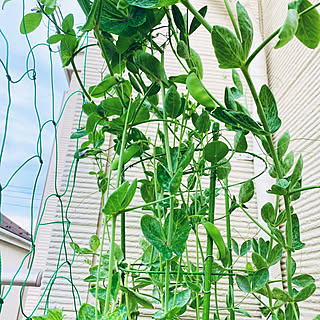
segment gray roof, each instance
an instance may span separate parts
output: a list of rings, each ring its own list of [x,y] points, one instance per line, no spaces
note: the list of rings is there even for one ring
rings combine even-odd
[[[31,236],[27,231],[22,228],[17,224],[1,213],[1,228],[16,235],[17,236],[22,238],[28,241],[31,241]]]

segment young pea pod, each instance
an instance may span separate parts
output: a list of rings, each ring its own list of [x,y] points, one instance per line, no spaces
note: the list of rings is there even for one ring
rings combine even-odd
[[[219,251],[218,259],[220,260],[224,260],[226,257],[226,246],[224,242],[223,238],[218,228],[210,222],[205,220],[203,220],[202,223],[206,230],[208,234],[212,239],[215,243]]]
[[[168,90],[165,96],[164,101],[164,109],[169,117],[173,119],[176,118],[179,113],[181,106],[181,98],[175,86],[173,84]]]
[[[140,146],[136,144],[134,144],[130,146],[123,152],[122,163],[123,164],[125,164],[133,158],[137,153],[140,149]],[[111,164],[110,168],[112,169],[110,170],[117,170],[118,168],[120,156],[114,159],[114,160]]]
[[[200,104],[206,107],[211,109],[215,109],[217,107],[216,106],[213,100],[199,78],[198,78],[196,74],[192,72],[188,76],[186,82],[187,88],[193,98]]]

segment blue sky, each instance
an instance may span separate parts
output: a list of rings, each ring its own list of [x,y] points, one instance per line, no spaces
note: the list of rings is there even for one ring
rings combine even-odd
[[[39,46],[34,50],[36,65],[36,95],[33,81],[25,77],[18,84],[10,84],[12,101],[10,107],[8,131],[2,160],[0,168],[0,182],[3,187],[14,171],[26,160],[36,154],[39,131],[35,109],[35,102],[39,113],[41,124],[48,120],[52,119],[52,108],[56,119],[59,114],[64,92],[68,90],[68,86],[64,73],[59,55],[55,52],[52,56],[53,61],[54,97],[51,93],[50,60],[48,46]],[[3,213],[26,229],[30,231],[31,201],[31,193],[39,166],[39,160],[33,159],[15,176],[2,194],[1,212]],[[29,51],[26,39],[19,31],[19,26],[23,15],[22,0],[11,0],[0,13],[0,28],[9,42],[9,74],[13,80],[19,79],[26,70],[26,59]],[[49,123],[42,132],[43,144],[43,156],[44,166],[41,173],[36,191],[34,215],[37,216],[51,152],[53,140],[53,127]],[[3,67],[0,64],[0,140],[2,144],[6,114],[9,100],[6,75]],[[45,43],[47,36],[46,20],[44,18],[40,27],[28,35],[32,46],[38,43]],[[77,12],[76,24],[80,24],[83,19],[76,2],[72,0],[65,0],[60,2],[60,7],[65,15],[71,12]],[[6,48],[4,39],[0,34],[0,58],[5,64],[6,58]],[[25,0],[25,13],[29,13],[31,9],[35,7],[36,2],[32,0]]]

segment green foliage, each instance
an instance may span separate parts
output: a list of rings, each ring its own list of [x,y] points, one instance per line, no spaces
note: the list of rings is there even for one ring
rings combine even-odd
[[[214,47],[215,53],[219,63],[219,67],[223,69],[227,69],[240,68],[244,60],[244,55],[242,46],[240,42],[234,34],[228,29],[224,27],[220,26],[213,26],[212,31],[212,43]]]
[[[37,28],[40,24],[42,20],[42,14],[39,12],[32,12],[34,13],[29,13],[24,16],[21,22],[20,27],[20,32],[21,34],[25,34],[30,33],[37,29]],[[3,5],[4,6],[5,2]]]
[[[279,40],[276,45],[275,48],[277,49],[282,47],[285,45],[293,38],[297,31],[298,27],[298,19],[299,19],[297,10],[293,9],[289,9],[287,15],[284,25],[281,27],[279,35]]]
[[[52,309],[49,309],[46,315],[42,316],[33,316],[32,319],[35,320],[62,320],[64,318],[63,311],[56,308]]]
[[[262,315],[277,320],[291,320],[300,315],[297,303],[307,299],[315,292],[315,278],[305,274],[294,276],[296,265],[291,256],[292,252],[302,249],[305,244],[301,241],[299,219],[291,203],[301,197],[303,160],[301,156],[295,163],[294,152],[289,150],[290,138],[288,131],[282,134],[275,149],[270,136],[281,128],[276,99],[268,86],[263,84],[258,94],[248,72],[249,63],[262,46],[249,58],[253,40],[253,25],[246,9],[239,1],[236,5],[237,17],[232,17],[235,33],[222,26],[211,26],[205,19],[208,7],[204,6],[198,11],[186,0],[161,0],[78,0],[87,20],[82,27],[75,27],[73,14],[68,14],[57,26],[57,33],[48,35],[47,43],[51,45],[60,43],[60,53],[64,68],[70,64],[83,90],[84,101],[82,109],[87,122],[74,131],[70,138],[79,145],[74,157],[77,162],[86,157],[97,167],[88,173],[97,178],[98,189],[103,200],[104,227],[103,232],[108,231],[109,251],[97,235],[91,235],[87,249],[72,241],[70,245],[76,255],[84,255],[89,266],[89,275],[84,279],[98,306],[82,304],[78,313],[79,320],[91,319],[118,320],[137,319],[140,308],[157,309],[152,315],[153,319],[177,320],[190,307],[196,310],[198,320],[200,306],[204,320],[219,319],[219,300],[215,297],[218,310],[210,313],[211,285],[219,291],[221,279],[228,280],[229,284],[225,301],[229,319],[235,319],[235,313],[251,318],[247,311],[235,302],[238,298],[235,283],[241,291],[256,298],[258,293],[268,297],[270,306],[261,309]],[[316,9],[303,13],[312,4],[307,0],[290,2],[286,20],[281,28],[265,41],[266,45],[278,31],[279,38],[275,48],[281,48],[295,36],[309,48],[316,48],[320,40],[320,16]],[[246,205],[254,196],[258,176],[234,177],[232,173],[233,163],[238,161],[236,153],[247,153],[264,161],[271,176],[276,179],[267,192],[274,197],[261,208],[261,217],[266,226],[254,217]],[[195,33],[202,24],[210,32],[213,47],[220,69],[232,69],[232,85],[226,87],[222,103],[202,82],[204,71],[210,71],[210,66],[204,65],[199,54],[191,47]],[[100,81],[86,89],[73,63],[79,51],[87,49],[82,37],[88,32],[95,37],[106,67]],[[143,214],[140,222],[141,232],[145,237],[139,241],[142,256],[133,263],[127,259],[125,247],[125,221],[133,210]],[[29,33],[35,30],[44,18],[42,9],[54,22],[59,15],[55,0],[42,0],[38,3],[41,11],[26,14],[20,26],[20,33]],[[238,244],[232,237],[236,232],[232,216],[236,209],[246,215],[265,234],[257,240],[252,235],[240,234],[245,240]],[[288,288],[287,292],[275,287],[270,293],[269,282],[269,268],[279,263],[286,250],[287,258]],[[258,119],[250,114],[247,104],[249,94],[238,71],[239,67],[256,103]],[[171,54],[184,69],[182,74],[172,75],[166,60]],[[47,315],[33,319],[62,320],[62,310],[49,309]],[[252,153],[250,143],[253,137],[259,139],[265,157]],[[225,211],[217,212],[217,204],[224,195]],[[128,181],[139,169],[144,174],[143,178]],[[205,251],[200,233],[206,230],[207,244]],[[196,266],[185,255],[196,252]],[[121,230],[121,249],[116,240],[117,227]],[[246,259],[246,267],[238,269],[238,260]],[[113,149],[104,143],[109,140],[111,135],[114,142]],[[216,220],[225,223],[225,228],[217,227]],[[241,185],[237,200],[234,187]],[[285,235],[277,228],[285,224]],[[197,240],[188,242],[190,232]],[[233,15],[226,0],[228,14]],[[279,203],[285,203],[285,208],[279,209]],[[210,176],[210,188],[206,183]],[[234,136],[233,144],[228,140]],[[132,202],[139,205],[129,207]],[[232,249],[237,257],[232,256]]]

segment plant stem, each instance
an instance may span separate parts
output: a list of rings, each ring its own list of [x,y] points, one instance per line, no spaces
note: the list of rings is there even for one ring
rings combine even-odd
[[[106,296],[106,301],[103,315],[106,314],[107,310],[109,307],[111,292],[113,269],[115,261],[115,234],[117,218],[117,214],[112,214],[112,230],[110,242],[109,263],[108,282]],[[123,155],[126,143],[128,126],[129,115],[131,107],[131,99],[129,105],[127,112],[124,127],[122,134],[121,146],[120,151],[118,168],[116,182],[116,188],[118,188],[120,184],[122,174],[123,160]]]
[[[231,238],[232,240],[231,228],[231,224],[229,208],[229,204],[228,185],[228,177],[226,177],[224,182],[225,184],[225,206],[226,220],[227,240],[227,245],[229,257],[228,262],[228,267],[229,269],[232,265],[232,245]],[[235,320],[234,304],[234,300],[233,297],[231,303],[231,307],[229,310],[230,316],[230,320]],[[233,280],[233,276],[229,276],[229,286],[233,293],[234,284]]]
[[[212,28],[211,26],[202,16],[192,5],[189,1],[190,0],[181,0],[181,2],[193,15],[211,34]]]
[[[241,67],[241,71],[246,79],[257,108],[257,112],[264,129],[267,133],[266,137],[270,151],[275,167],[277,174],[277,178],[279,179],[283,178],[282,170],[280,164],[272,139],[264,112],[263,108],[252,80],[249,74],[248,68],[244,66],[245,67]],[[288,292],[291,297],[293,296],[292,279],[292,272],[291,268],[292,264],[291,258],[292,248],[292,220],[290,208],[289,194],[282,196],[284,197],[286,213],[287,219],[286,230],[286,239],[287,245],[286,249],[287,255],[287,276]]]
[[[109,308],[110,301],[111,295],[112,280],[114,263],[115,257],[115,246],[116,224],[116,219],[117,219],[116,215],[112,215],[112,229],[110,242],[109,261],[109,265],[108,282],[106,294],[106,300],[103,314],[106,314]]]
[[[312,185],[314,186],[309,186],[296,189],[295,189],[290,192],[289,191],[289,195],[290,195],[300,192],[308,190],[320,188],[320,185]]]
[[[250,55],[245,64],[245,67],[248,68],[253,59],[257,56],[268,43],[273,40],[275,36],[280,32],[280,28],[279,28],[275,31],[259,45],[257,49]]]
[[[80,77],[75,64],[74,62],[74,58],[71,58],[71,64],[76,77],[79,84],[85,96],[86,96],[89,101],[89,102],[93,102],[91,97],[85,88],[83,83]]]
[[[212,258],[213,248],[213,241],[209,234],[207,236],[207,248],[205,265],[204,288],[203,316],[202,320],[209,320],[210,314],[211,280],[211,273],[213,257]],[[214,224],[214,219],[216,188],[216,168],[212,168],[210,176],[210,187],[209,206],[208,221]]]
[[[241,37],[238,26],[236,22],[230,6],[229,1],[230,0],[224,0],[225,6],[227,10],[229,16],[231,20],[233,26],[236,33],[237,37],[241,43]]]

